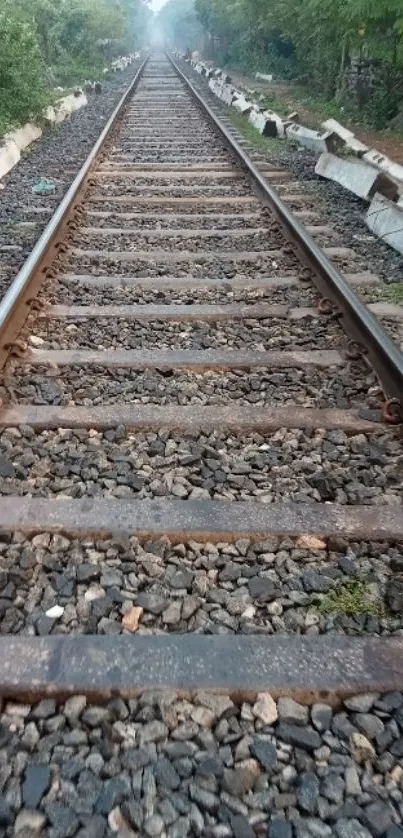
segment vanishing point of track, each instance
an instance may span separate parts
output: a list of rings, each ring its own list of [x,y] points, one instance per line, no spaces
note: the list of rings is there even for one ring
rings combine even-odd
[[[375,370],[396,412],[402,389],[403,356],[352,289],[364,280],[355,274],[344,279],[329,258],[343,259],[342,250],[325,243],[321,249],[277,196],[276,187],[289,177],[262,157],[257,169],[167,57],[152,57],[142,65],[130,90],[0,307],[0,360],[4,365],[0,419],[4,448],[0,532],[31,539],[56,534],[79,540],[117,538],[124,546],[137,537],[150,566],[153,542],[167,538],[177,571],[167,600],[158,568],[128,585],[119,574],[100,622],[86,612],[84,624],[31,619],[0,640],[0,694],[30,699],[79,693],[94,697],[135,695],[148,688],[173,688],[186,695],[205,687],[243,698],[265,690],[304,699],[403,688],[403,642],[400,635],[350,637],[345,634],[289,633],[266,627],[280,594],[270,572],[273,544],[286,538],[301,551],[340,550],[351,542],[402,542],[403,534],[399,477],[393,470],[400,443],[394,427],[382,423],[381,403],[367,402],[367,392],[377,393]],[[217,590],[201,620],[196,617],[204,594],[185,551],[208,546],[212,555],[223,546],[225,559],[212,576]],[[369,439],[383,454],[367,465],[366,494],[351,486],[343,489],[337,479]],[[221,607],[234,579],[250,593],[232,604],[231,614]],[[122,618],[132,607],[142,612],[137,633],[120,632]],[[97,575],[86,566],[79,577],[90,587]],[[327,473],[322,441],[334,464]],[[59,596],[68,608],[71,584]],[[69,566],[68,542],[64,562]]]

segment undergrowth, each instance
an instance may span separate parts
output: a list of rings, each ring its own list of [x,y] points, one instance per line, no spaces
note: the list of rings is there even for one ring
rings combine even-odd
[[[271,150],[278,150],[278,146],[279,142],[278,138],[268,137],[262,136],[254,126],[248,122],[247,118],[236,112],[231,108],[227,108],[227,116],[233,127],[240,133],[257,149],[267,152]],[[286,146],[290,147],[292,142],[285,140],[281,140],[282,147]]]
[[[378,300],[390,301],[394,303],[403,305],[403,283],[392,283],[379,286],[374,290],[374,298]]]
[[[359,614],[377,616],[379,617],[382,613],[382,607],[380,602],[375,598],[368,584],[360,580],[353,579],[338,583],[334,589],[324,597],[317,607],[319,612],[325,616],[333,614],[340,615],[353,616]]]

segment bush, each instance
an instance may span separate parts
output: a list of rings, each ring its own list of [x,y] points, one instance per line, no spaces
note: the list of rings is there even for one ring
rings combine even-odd
[[[13,126],[25,121],[39,112],[45,105],[48,100],[45,84],[45,67],[42,59],[39,45],[35,30],[28,22],[20,19],[12,10],[10,5],[5,10],[0,12],[0,135]]]
[[[147,23],[151,13],[141,0],[0,0],[0,136],[14,124],[18,124],[33,116],[37,116],[52,97],[52,87],[59,85],[67,86],[82,82],[87,78],[96,79],[115,57],[134,48],[139,42],[138,29],[146,36]]]

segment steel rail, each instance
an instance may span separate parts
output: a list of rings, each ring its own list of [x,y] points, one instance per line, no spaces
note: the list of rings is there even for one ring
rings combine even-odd
[[[37,275],[42,266],[44,259],[51,249],[67,217],[75,203],[82,187],[88,177],[92,167],[126,103],[137,87],[150,56],[147,55],[127,89],[122,96],[81,168],[35,245],[32,251],[20,269],[6,293],[0,302],[0,334],[3,334],[35,275]],[[27,309],[26,314],[30,313]]]
[[[221,120],[212,110],[171,56],[167,52],[167,57],[180,78],[211,122],[221,134],[227,146],[250,175],[263,198],[275,215],[313,273],[313,280],[324,297],[328,297],[334,302],[342,313],[346,330],[363,348],[380,379],[386,396],[396,398],[402,404],[403,396],[403,354],[376,318],[356,295],[341,273],[316,243],[308,232],[281,199],[276,191],[266,181],[264,177]]]

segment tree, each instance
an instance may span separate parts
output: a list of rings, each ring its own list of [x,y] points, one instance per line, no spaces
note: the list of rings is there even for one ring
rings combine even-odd
[[[0,122],[1,128],[39,113],[52,96],[52,88],[59,83],[66,86],[82,82],[87,78],[96,78],[114,57],[135,48],[140,42],[141,34],[151,14],[146,3],[141,0],[0,0]]]
[[[163,39],[179,49],[185,50],[188,47],[194,50],[200,48],[202,36],[202,27],[197,17],[194,0],[169,0],[161,9],[158,15],[157,21],[157,25]]]
[[[266,69],[278,75],[296,75],[301,80],[325,94],[329,98],[340,94],[352,58],[357,56],[371,59],[378,64],[377,78],[380,103],[385,114],[396,106],[399,95],[403,96],[403,0],[196,0],[196,12],[201,23],[213,43],[218,44],[218,59],[248,69]]]
[[[13,5],[7,1],[5,7],[0,13],[0,98],[1,102],[0,121],[0,134],[15,124],[37,113],[46,102],[45,67],[41,54],[40,45],[35,30],[28,22],[21,19],[13,11]]]

